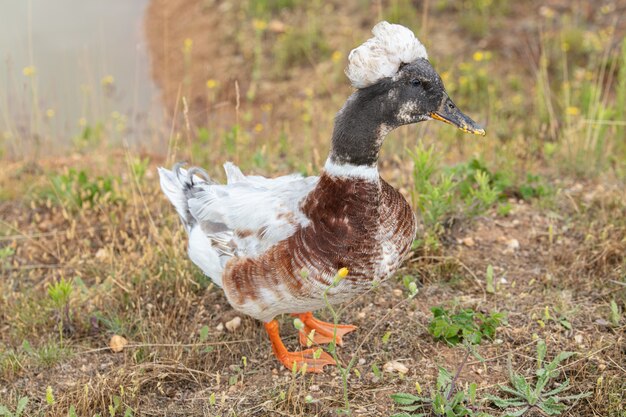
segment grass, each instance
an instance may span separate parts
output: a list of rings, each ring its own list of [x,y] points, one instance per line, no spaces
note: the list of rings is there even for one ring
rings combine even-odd
[[[552,14],[548,7],[539,17],[506,1],[432,2],[426,15],[411,2],[397,1],[375,6],[281,0],[250,2],[219,11],[240,32],[222,40],[237,49],[237,56],[223,55],[233,72],[244,69],[237,91],[226,76],[198,72],[200,57],[211,55],[201,37],[184,33],[170,43],[182,64],[171,67],[170,82],[179,83],[185,102],[164,92],[165,107],[174,109],[166,147],[130,147],[124,142],[124,132],[132,128],[132,117],[119,112],[88,120],[65,138],[56,138],[37,99],[37,72],[25,74],[32,110],[27,129],[18,129],[18,119],[1,125],[0,139],[3,168],[0,177],[0,408],[6,415],[197,415],[240,416],[263,415],[324,416],[331,412],[371,416],[426,412],[439,413],[443,402],[459,416],[465,411],[495,415],[535,406],[520,377],[546,402],[566,380],[572,395],[591,394],[559,403],[563,415],[623,416],[624,397],[622,337],[626,304],[626,220],[624,123],[626,50],[623,27],[615,26],[599,5],[586,21],[575,8]],[[295,171],[313,175],[323,165],[334,114],[350,91],[342,73],[347,51],[366,38],[376,14],[402,19],[424,33],[431,57],[458,107],[487,125],[486,140],[469,139],[449,127],[430,122],[393,131],[383,149],[381,175],[411,199],[422,223],[411,255],[397,275],[344,306],[319,312],[323,319],[351,321],[360,328],[346,337],[344,347],[330,350],[341,367],[313,377],[282,369],[273,358],[261,326],[245,316],[235,332],[223,328],[235,315],[222,293],[187,260],[185,231],[158,189],[155,167],[182,160],[204,165],[219,180],[221,161],[233,159],[248,171],[272,176]],[[504,49],[493,39],[513,40],[505,28],[517,28],[522,16],[540,20],[526,52]],[[433,337],[434,327],[455,338],[483,339],[474,349],[480,360]],[[540,375],[532,372],[550,367],[536,350],[540,339],[551,352],[578,352]],[[121,352],[113,353],[107,346],[114,334],[129,340]],[[293,349],[297,332],[282,319],[287,345]],[[459,31],[464,42],[436,42]],[[70,144],[57,150],[44,147],[58,139]],[[454,32],[448,29],[450,21],[462,22]],[[494,314],[508,312],[505,325]],[[445,306],[435,319],[430,309]],[[195,101],[195,91],[207,96]]]
[[[536,408],[548,415],[559,415],[568,409],[567,402],[576,401],[589,396],[590,392],[563,395],[569,388],[570,381],[567,377],[561,384],[555,384],[555,388],[549,389],[549,381],[559,375],[557,369],[560,363],[573,356],[576,352],[561,352],[550,362],[544,366],[544,361],[547,351],[546,343],[540,339],[537,344],[537,367],[536,371],[537,379],[534,387],[521,375],[510,370],[510,382],[511,386],[503,385],[499,387],[502,391],[508,394],[510,398],[504,398],[492,395],[487,398],[499,408],[509,410],[505,414],[510,417],[523,415],[532,408]]]

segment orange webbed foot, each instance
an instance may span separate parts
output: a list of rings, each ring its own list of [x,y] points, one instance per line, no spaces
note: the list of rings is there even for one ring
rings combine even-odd
[[[337,325],[319,320],[314,317],[310,311],[306,313],[294,314],[296,316],[303,322],[304,328],[299,331],[299,341],[302,346],[310,346],[311,341],[309,340],[312,330],[316,330],[313,334],[312,342],[316,344],[326,344],[333,341],[333,336],[335,336],[336,342],[337,345],[342,346],[343,344],[342,336],[357,329],[357,327],[353,325]]]
[[[319,373],[323,372],[323,367],[326,365],[336,365],[335,360],[327,353],[318,348],[316,349],[312,348],[299,352],[286,352],[281,355],[276,355],[279,360],[289,369],[292,370],[295,362],[297,371],[301,371],[304,365],[306,364],[306,372]],[[319,357],[315,358],[317,350],[321,350],[318,353]]]
[[[265,324],[265,328],[269,336],[272,346],[273,351],[277,359],[289,369],[292,370],[295,362],[298,371],[302,370],[303,366],[306,365],[306,372],[321,373],[325,365],[336,365],[335,360],[327,353],[319,349],[309,349],[299,352],[289,352],[284,345],[280,337],[278,329],[279,327],[277,320],[273,320]]]

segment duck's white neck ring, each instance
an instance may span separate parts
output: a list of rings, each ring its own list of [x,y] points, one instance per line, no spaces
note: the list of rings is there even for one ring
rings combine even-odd
[[[380,177],[377,165],[372,166],[366,165],[356,165],[348,163],[339,163],[335,162],[329,157],[326,162],[324,168],[326,174],[334,177],[352,179],[361,179],[374,182],[378,181]]]

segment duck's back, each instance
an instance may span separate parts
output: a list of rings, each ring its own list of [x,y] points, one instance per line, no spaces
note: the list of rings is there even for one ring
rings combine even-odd
[[[383,180],[377,181],[349,178],[333,177],[323,173],[314,188],[301,203],[300,210],[308,219],[307,225],[298,228],[292,235],[273,246],[259,256],[233,258],[226,264],[222,278],[224,291],[233,307],[260,320],[268,321],[278,314],[304,312],[324,307],[323,294],[331,284],[338,269],[348,266],[350,273],[339,285],[327,292],[331,301],[342,301],[368,289],[373,283],[385,278],[396,269],[412,243],[415,232],[415,217],[410,207],[401,194]]]

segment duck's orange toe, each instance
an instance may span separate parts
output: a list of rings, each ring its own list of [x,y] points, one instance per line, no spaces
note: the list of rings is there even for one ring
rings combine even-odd
[[[299,341],[302,346],[310,346],[311,341],[310,341],[312,330],[315,330],[312,338],[312,342],[316,344],[326,344],[331,342],[335,339],[337,345],[342,346],[343,342],[342,336],[357,329],[357,327],[353,325],[344,325],[325,322],[317,319],[313,316],[311,312],[297,314],[296,315],[304,324],[304,328],[299,331]]]
[[[296,368],[299,372],[306,364],[306,372],[319,373],[323,372],[323,367],[326,365],[336,365],[335,360],[327,353],[318,349],[309,349],[299,352],[284,352],[280,355],[276,354],[276,355],[280,362],[284,364],[288,369],[292,370],[295,362]]]
[[[318,348],[313,348],[298,352],[289,352],[283,344],[279,334],[279,326],[277,320],[273,320],[265,324],[265,328],[271,341],[274,354],[279,361],[285,365],[288,369],[292,370],[295,362],[297,371],[301,371],[306,363],[306,372],[321,373],[325,365],[336,365],[335,360],[327,353]]]

